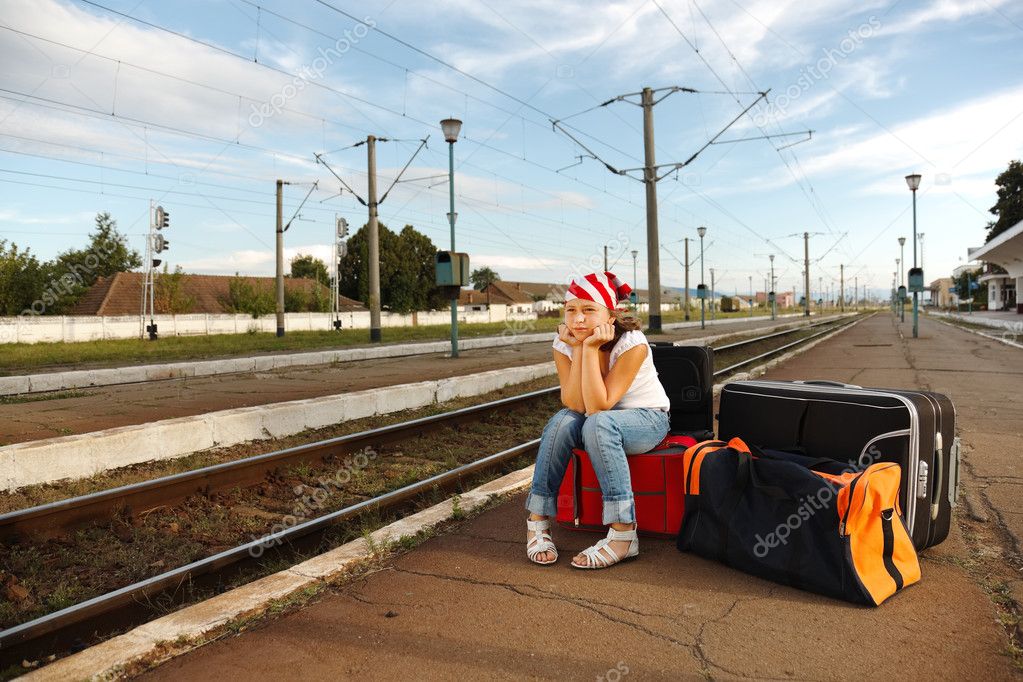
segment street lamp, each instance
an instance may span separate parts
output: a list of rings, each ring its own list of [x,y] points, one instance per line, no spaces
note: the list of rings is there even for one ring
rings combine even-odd
[[[706,288],[704,281],[704,239],[707,229],[704,225],[697,228],[700,241],[700,256],[701,272],[700,283],[698,286],[698,292],[701,302],[701,329],[705,329]]]
[[[449,118],[441,121],[440,123],[445,140],[449,143],[449,218],[452,258],[454,258],[455,248],[455,223],[457,215],[455,211],[454,195],[454,164],[453,147],[458,137],[462,123],[459,119]],[[458,358],[458,319],[457,315],[458,289],[453,289],[452,297],[450,301],[451,313],[451,358]]]
[[[924,268],[917,268],[917,191],[920,187],[920,173],[905,176],[905,183],[913,194],[913,268],[909,272],[909,288],[913,293],[913,337],[917,338],[920,334],[920,290],[924,280]]]
[[[634,286],[638,288],[637,275],[637,260],[638,250],[632,250],[631,253],[634,263],[634,271],[633,282]],[[637,293],[633,308],[634,312],[638,312],[638,293]],[[648,301],[649,299],[649,291],[648,293]]]
[[[774,290],[775,288],[774,264],[775,255],[770,253],[769,258],[771,265],[771,273],[770,290],[768,294],[771,300],[771,319],[776,320],[776,294]]]
[[[913,293],[913,337],[917,338],[920,334],[920,289],[924,279],[924,268],[917,268],[917,191],[920,187],[920,173],[905,176],[905,183],[913,194],[913,268],[909,272],[909,288]],[[921,252],[923,252],[924,245],[921,243]],[[922,253],[920,261],[925,260]]]

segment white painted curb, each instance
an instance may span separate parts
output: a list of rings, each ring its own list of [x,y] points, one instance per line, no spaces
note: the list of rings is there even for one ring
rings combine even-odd
[[[350,420],[426,406],[457,398],[483,394],[511,384],[521,383],[552,375],[557,371],[551,362],[492,370],[476,374],[293,401],[225,410],[198,415],[127,426],[0,447],[0,490],[10,491],[24,486],[70,478],[82,478],[110,469],[148,461],[170,459],[202,450],[271,437],[277,438]]]

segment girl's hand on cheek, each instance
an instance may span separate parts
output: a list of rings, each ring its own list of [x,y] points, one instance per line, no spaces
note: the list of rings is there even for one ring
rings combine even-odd
[[[558,327],[558,334],[560,340],[572,347],[578,346],[581,343],[575,336],[569,328],[567,324],[561,323]]]
[[[609,341],[613,340],[614,336],[614,327],[613,323],[604,323],[596,326],[589,337],[584,340],[584,345],[588,347],[598,347]]]

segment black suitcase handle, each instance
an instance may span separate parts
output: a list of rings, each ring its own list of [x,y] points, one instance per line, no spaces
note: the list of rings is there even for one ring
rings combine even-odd
[[[797,384],[808,385],[830,386],[839,388],[862,389],[862,386],[851,384],[828,380],[796,380],[791,383]]]

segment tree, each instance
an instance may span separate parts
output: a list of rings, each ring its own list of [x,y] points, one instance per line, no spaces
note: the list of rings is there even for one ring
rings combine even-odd
[[[49,283],[47,289],[58,293],[57,299],[47,312],[53,314],[65,313],[75,305],[89,288],[101,277],[111,276],[118,272],[130,271],[142,266],[142,259],[138,252],[129,248],[127,237],[117,230],[116,222],[108,212],[97,213],[94,232],[89,235],[89,245],[84,249],[70,249],[59,254],[55,260],[46,264],[46,273]]]
[[[242,313],[249,314],[254,318],[274,312],[276,308],[276,299],[273,291],[258,284],[254,285],[249,279],[241,277],[237,272],[228,284],[228,295],[221,299],[221,303],[229,313]]]
[[[299,254],[291,260],[291,271],[290,276],[294,278],[305,278],[312,279],[326,286],[330,287],[330,276],[328,272],[326,264],[321,260],[309,255]]]
[[[481,292],[486,290],[487,296],[487,307],[490,308],[490,291],[486,289],[495,282],[500,280],[499,274],[487,266],[474,270],[470,275],[470,280],[474,289]]]
[[[1003,172],[996,178],[995,182],[998,187],[997,193],[998,199],[995,205],[988,210],[997,217],[997,221],[988,223],[986,242],[990,242],[995,237],[1019,223],[1023,218],[1023,165],[1017,160],[1012,160]]]
[[[400,234],[396,234],[380,222],[378,226],[381,307],[399,313],[408,313],[413,311],[439,307],[440,292],[435,283],[434,261],[437,250],[430,239],[417,231],[410,225],[406,225]],[[369,305],[368,265],[368,226],[364,225],[348,241],[347,255],[340,260],[339,283],[340,293]]]
[[[44,268],[29,249],[21,250],[12,242],[8,248],[6,240],[0,240],[0,315],[13,316],[28,310],[36,314],[44,314],[53,302],[53,294],[46,291]]]
[[[960,300],[965,300],[972,297],[974,307],[981,305],[986,305],[988,294],[988,287],[984,284],[977,282],[984,272],[983,268],[978,268],[974,270],[961,273],[958,277],[954,279],[954,286],[955,292]]]
[[[501,279],[498,273],[486,265],[473,271],[470,275],[470,281],[476,291],[483,291],[491,284]]]
[[[185,272],[179,264],[172,273],[168,273],[168,266],[165,262],[161,275],[155,277],[154,302],[157,312],[173,314],[185,314],[193,311],[196,301],[195,296],[188,295],[184,289]]]

